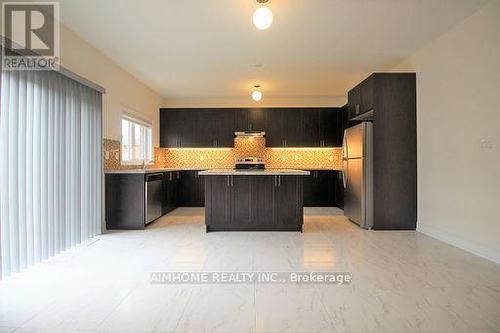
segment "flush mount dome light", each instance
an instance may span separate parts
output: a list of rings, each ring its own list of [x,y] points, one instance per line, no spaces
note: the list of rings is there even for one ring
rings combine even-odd
[[[268,2],[268,0],[257,0],[258,3],[261,4],[262,6],[255,10],[255,11],[253,15],[253,22],[256,27],[260,30],[264,30],[270,27],[272,23],[273,19],[273,16],[271,10],[266,6],[262,4],[264,4]]]
[[[255,89],[252,93],[251,96],[253,100],[257,102],[261,100],[263,96],[262,92],[259,90],[260,86],[261,85],[254,85]]]

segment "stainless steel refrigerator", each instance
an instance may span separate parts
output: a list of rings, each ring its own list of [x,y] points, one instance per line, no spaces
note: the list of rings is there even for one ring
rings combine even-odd
[[[373,225],[373,124],[370,122],[363,122],[345,130],[343,145],[343,168],[344,198],[344,215],[362,228],[370,229]]]

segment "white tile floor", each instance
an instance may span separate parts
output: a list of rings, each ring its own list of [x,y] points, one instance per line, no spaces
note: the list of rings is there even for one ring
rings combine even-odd
[[[306,209],[305,233],[204,233],[203,209],[186,208],[176,210],[158,221],[145,231],[125,231],[106,234],[90,246],[80,246],[12,277],[0,282],[0,332],[290,332],[500,332],[500,266],[416,232],[381,232],[365,231],[346,221],[338,209]],[[352,272],[354,281],[349,285],[153,285],[149,281],[151,271],[262,271],[323,271]]]

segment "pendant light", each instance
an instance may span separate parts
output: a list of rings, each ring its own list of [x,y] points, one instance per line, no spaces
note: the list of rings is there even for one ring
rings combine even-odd
[[[267,6],[263,5],[269,1],[267,0],[257,0],[257,2],[262,5],[261,6],[255,10],[255,11],[253,15],[253,22],[256,28],[260,30],[265,30],[271,26],[273,19],[273,15],[270,9]]]
[[[254,101],[258,102],[262,99],[263,95],[259,88],[260,88],[260,85],[256,85],[254,86],[255,90],[252,92],[251,96]]]

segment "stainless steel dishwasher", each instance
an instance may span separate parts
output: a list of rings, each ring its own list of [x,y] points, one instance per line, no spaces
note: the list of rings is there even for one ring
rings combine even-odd
[[[158,218],[162,216],[162,208],[163,186],[163,174],[159,173],[154,174],[147,174],[145,180],[145,225],[149,224]]]

